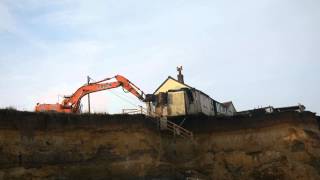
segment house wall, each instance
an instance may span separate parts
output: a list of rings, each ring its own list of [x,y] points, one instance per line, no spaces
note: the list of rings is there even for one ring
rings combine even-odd
[[[198,91],[195,92],[198,93],[200,98],[200,106],[201,110],[200,112],[206,115],[215,115],[214,110],[214,103],[213,99],[212,99],[209,97],[205,95]]]
[[[214,102],[216,103],[217,113],[217,115],[225,115],[227,112],[227,108],[222,104],[218,102]]]
[[[197,114],[202,113],[209,116],[220,115],[232,115],[235,110],[233,106],[229,109],[228,109],[222,104],[214,100],[205,94],[198,90],[192,89],[188,86],[180,83],[172,79],[168,79],[153,95],[157,95],[161,92],[168,93],[168,100],[167,104],[154,104],[153,107],[148,107],[151,111],[153,108],[156,114],[164,116],[182,116],[188,114]],[[190,93],[182,89],[186,88],[190,90]],[[178,91],[172,91],[176,89]],[[192,97],[189,96],[192,95]]]
[[[162,85],[154,94],[156,95],[160,93],[161,92],[168,92],[170,90],[175,90],[183,88],[188,88],[188,87],[182,84],[171,79],[168,79],[167,82]]]
[[[236,109],[235,108],[232,104],[228,106],[227,110],[226,115],[231,116],[235,114],[236,113]]]
[[[186,111],[186,103],[185,92],[183,91],[178,91],[176,92],[168,92],[167,100],[167,104],[157,104],[147,103],[148,113],[149,115],[153,115],[152,111],[156,113],[156,115],[169,116],[182,116],[187,114]]]
[[[180,91],[168,92],[168,103],[163,105],[158,105],[155,107],[155,111],[157,114],[161,114],[163,116],[182,116],[187,114],[191,115],[192,114],[197,114],[202,113],[209,116],[220,115],[226,115],[231,116],[236,111],[232,110],[235,108],[228,109],[222,104],[212,99],[199,91],[195,90],[192,89],[191,92],[193,97],[193,101],[191,100],[186,91],[182,90]],[[215,112],[215,107],[216,105],[216,109],[217,115]]]
[[[177,116],[186,115],[186,109],[185,92],[183,91],[179,91],[177,92],[170,92],[168,93],[168,97],[167,112],[168,116]]]
[[[192,91],[193,99],[193,101],[191,101],[187,96],[186,101],[187,110],[188,114],[196,114],[200,112],[201,112],[201,105],[200,98],[200,94],[195,91]]]
[[[173,92],[168,92],[168,115],[170,116],[174,116],[190,114],[197,114],[202,113],[206,115],[215,115],[214,107],[214,103],[215,101],[210,98],[199,91],[192,89],[191,92],[193,100],[191,99],[190,98],[187,92],[182,90],[181,91]]]

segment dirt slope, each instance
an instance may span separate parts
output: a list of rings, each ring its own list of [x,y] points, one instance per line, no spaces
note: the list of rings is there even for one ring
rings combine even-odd
[[[161,132],[157,129],[157,125],[144,116],[108,115],[80,115],[44,114],[1,110],[0,115],[0,179],[138,179],[184,179],[191,177],[202,179],[320,179],[320,147],[319,130],[315,114],[309,112],[301,113],[290,112],[254,117],[217,118],[196,116],[187,118],[183,126],[196,133],[194,141],[173,137],[169,132]]]

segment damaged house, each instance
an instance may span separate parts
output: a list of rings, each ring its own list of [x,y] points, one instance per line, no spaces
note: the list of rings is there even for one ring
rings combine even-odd
[[[178,76],[178,80],[177,80],[170,76],[157,88],[153,94],[155,99],[151,104],[151,102],[147,104],[147,107],[149,115],[153,113],[166,117],[181,116],[196,114],[204,114],[210,116],[231,116],[237,112],[232,102],[221,103],[213,99],[208,95],[201,91],[184,83],[184,78],[181,72],[183,67],[178,67],[177,69],[179,73]]]

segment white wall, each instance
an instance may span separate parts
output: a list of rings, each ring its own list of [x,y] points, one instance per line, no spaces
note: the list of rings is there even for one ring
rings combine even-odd
[[[217,115],[223,115],[227,114],[227,108],[220,103],[218,102],[216,102],[217,111]]]
[[[201,93],[200,94],[200,99],[201,107],[201,111],[203,114],[210,115],[215,115],[214,112],[214,103],[212,99],[205,95]]]

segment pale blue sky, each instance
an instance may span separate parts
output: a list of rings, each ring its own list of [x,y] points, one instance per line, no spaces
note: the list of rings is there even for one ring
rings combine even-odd
[[[87,74],[97,80],[121,74],[127,77],[147,93],[151,93],[170,75],[176,77],[176,65],[183,65],[186,83],[205,92],[215,99],[222,102],[232,100],[238,110],[251,109],[260,106],[288,106],[302,103],[311,111],[320,113],[319,95],[320,85],[320,0],[245,0],[241,1],[215,0],[192,1],[184,0],[139,1],[99,0],[95,1],[77,0],[0,0],[0,107],[12,106],[22,110],[32,110],[37,102],[55,103],[58,99],[57,95],[70,94],[85,82]],[[93,95],[92,105],[95,112],[120,112],[122,108],[132,108],[132,105],[114,95],[123,96],[135,104],[139,101],[118,89],[111,92],[105,91]]]

